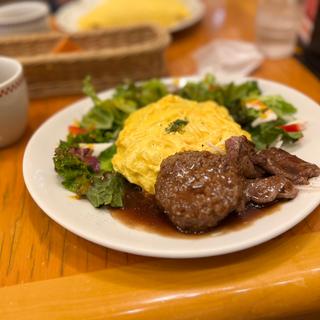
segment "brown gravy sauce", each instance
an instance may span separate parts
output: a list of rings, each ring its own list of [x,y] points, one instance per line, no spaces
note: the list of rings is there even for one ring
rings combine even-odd
[[[124,200],[124,208],[118,209],[111,209],[113,218],[130,227],[161,235],[179,238],[188,238],[192,237],[197,238],[203,237],[214,234],[226,233],[245,228],[254,223],[255,221],[263,216],[271,214],[278,210],[281,203],[276,203],[267,207],[248,207],[245,212],[241,214],[236,213],[232,213],[217,226],[206,232],[201,234],[186,234],[181,232],[176,229],[164,213],[157,206],[153,196],[147,196],[136,187],[127,189]]]

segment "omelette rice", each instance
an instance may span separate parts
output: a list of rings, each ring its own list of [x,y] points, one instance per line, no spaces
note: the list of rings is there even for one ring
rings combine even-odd
[[[116,142],[117,152],[111,161],[115,170],[127,178],[130,182],[138,185],[151,194],[155,194],[154,186],[160,167],[161,162],[169,156],[182,151],[197,151],[207,150],[213,152],[225,152],[224,141],[233,136],[239,136],[244,135],[250,139],[250,134],[242,129],[232,118],[226,108],[211,101],[198,103],[194,101],[184,99],[174,95],[167,95],[162,99],[143,108],[131,114],[125,122],[124,127]],[[183,129],[171,132],[167,129],[177,120],[181,120],[184,125]]]
[[[143,23],[155,23],[164,27],[169,27],[190,16],[190,13],[188,9],[181,0],[112,0],[102,0],[95,8],[80,18],[78,22],[79,28],[83,30],[101,27],[108,27],[125,26]]]

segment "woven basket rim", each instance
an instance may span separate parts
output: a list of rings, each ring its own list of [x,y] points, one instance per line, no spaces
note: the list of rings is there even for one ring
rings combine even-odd
[[[71,39],[76,38],[76,39],[93,36],[116,33],[117,32],[125,32],[133,30],[148,29],[154,32],[155,37],[144,42],[145,43],[129,44],[129,45],[117,48],[109,48],[94,50],[70,52],[56,54],[52,53],[40,54],[32,56],[16,56],[17,59],[21,61],[25,65],[31,65],[47,63],[62,63],[77,62],[89,60],[95,60],[128,56],[133,54],[144,53],[157,50],[162,49],[168,45],[171,39],[169,33],[164,29],[156,25],[150,24],[142,24],[129,27],[123,27],[80,32],[67,34],[58,32],[52,32],[44,34],[32,34],[13,38],[6,40],[0,40],[0,44],[5,43],[12,44],[19,41],[23,41],[27,42],[43,40],[47,39],[50,40],[54,39],[58,40],[67,37]]]
[[[85,74],[91,74],[95,83],[101,83],[101,89],[116,85],[126,78],[137,80],[147,79],[165,75],[167,71],[164,52],[170,40],[169,33],[160,27],[148,24],[126,27],[88,31],[70,34],[55,32],[43,34],[16,36],[9,39],[0,38],[0,44],[4,49],[7,45],[13,54],[23,65],[31,97],[44,97],[80,93]],[[60,40],[65,40],[67,37],[82,44],[85,50],[70,52],[52,53],[50,48],[57,45]],[[22,41],[21,48],[17,43]],[[25,54],[21,57],[21,52]]]
[[[150,28],[158,32],[161,30],[167,30],[154,23],[141,23],[132,25],[124,26],[111,27],[98,29],[73,32],[68,32],[68,33],[58,30],[52,30],[45,32],[22,33],[18,34],[2,35],[0,39],[0,42],[9,42],[28,41],[31,39],[38,39],[40,40],[48,38],[46,37],[65,36],[69,36],[73,37],[94,35],[99,34],[110,34],[120,32],[124,32],[134,30],[138,30],[144,28]]]

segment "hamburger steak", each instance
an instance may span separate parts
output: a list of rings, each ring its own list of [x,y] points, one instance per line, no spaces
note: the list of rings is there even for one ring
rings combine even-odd
[[[294,184],[307,184],[310,177],[320,176],[320,170],[318,166],[307,162],[281,149],[272,148],[261,151],[256,151],[253,144],[243,136],[229,138],[225,143],[226,147],[226,155],[219,155],[206,151],[190,151],[178,153],[169,157],[162,162],[155,186],[155,197],[158,204],[176,227],[181,231],[188,232],[202,232],[216,225],[233,211],[243,212],[246,205],[251,203],[261,205],[271,204],[277,199],[293,199],[299,194]]]
[[[251,179],[246,181],[245,191],[246,202],[253,202],[257,204],[264,204],[271,203],[277,199],[292,199],[296,197],[299,191],[296,189],[291,181],[282,176],[272,176],[267,178],[255,179]]]
[[[244,179],[238,174],[238,170],[231,164],[226,161],[226,157],[217,155],[206,151],[191,151],[179,153],[169,157],[162,162],[160,170],[155,187],[155,196],[157,201],[174,225],[179,229],[186,232],[200,232],[216,225],[232,211],[241,206],[242,200]]]
[[[309,178],[320,176],[320,168],[316,165],[305,161],[301,159],[296,156],[289,153],[284,150],[277,148],[269,148],[256,153],[253,159],[255,166],[259,166],[265,170],[269,175],[274,175],[281,176],[285,177],[290,180],[295,184],[309,184]]]

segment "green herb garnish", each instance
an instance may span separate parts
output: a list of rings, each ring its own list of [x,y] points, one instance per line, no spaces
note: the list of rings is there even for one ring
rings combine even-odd
[[[186,119],[178,119],[170,123],[168,127],[165,129],[167,133],[173,133],[177,132],[179,133],[183,133],[183,130],[185,126],[190,122],[185,118]]]

